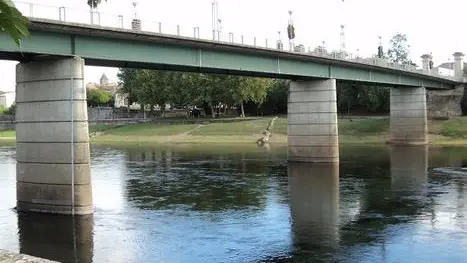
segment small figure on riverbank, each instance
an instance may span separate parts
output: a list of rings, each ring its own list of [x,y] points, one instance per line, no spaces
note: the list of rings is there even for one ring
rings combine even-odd
[[[264,145],[269,143],[270,138],[272,137],[272,133],[271,131],[275,121],[278,117],[276,115],[269,123],[269,124],[266,129],[262,132],[263,136],[256,141],[256,143],[259,147],[263,147]]]

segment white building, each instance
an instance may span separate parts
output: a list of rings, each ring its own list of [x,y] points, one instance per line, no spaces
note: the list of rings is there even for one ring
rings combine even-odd
[[[434,71],[439,74],[445,76],[454,76],[455,72],[454,67],[454,62],[445,62],[436,67],[433,68],[433,72]],[[464,63],[464,68],[467,68],[467,63]]]
[[[13,91],[0,91],[0,105],[5,107],[8,108],[15,102],[15,92]]]

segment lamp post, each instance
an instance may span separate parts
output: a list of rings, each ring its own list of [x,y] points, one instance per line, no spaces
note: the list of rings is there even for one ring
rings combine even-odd
[[[137,2],[135,1],[131,4],[133,4],[134,12],[134,17],[132,21],[132,30],[140,31],[141,29],[141,23],[140,19],[137,18]]]
[[[293,13],[292,10],[289,10],[288,12],[289,14],[289,18],[287,30],[288,31],[289,45],[289,50],[292,51],[294,50],[294,44],[295,32],[295,28],[293,24],[292,13]]]

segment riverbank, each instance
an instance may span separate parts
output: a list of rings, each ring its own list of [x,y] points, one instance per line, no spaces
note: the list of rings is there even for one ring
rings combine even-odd
[[[268,124],[271,118],[251,118],[247,119],[233,118],[210,121],[209,119],[194,122],[192,118],[188,121],[182,119],[176,120],[166,120],[156,123],[146,123],[122,125],[90,125],[90,132],[91,142],[96,144],[159,143],[199,143],[222,144],[244,144],[253,143],[259,138],[262,131]],[[341,144],[385,144],[389,136],[389,118],[345,118],[339,120],[339,140]],[[458,117],[447,120],[429,120],[428,123],[430,144],[439,145],[467,145],[467,117]],[[279,118],[275,123],[273,129],[272,144],[287,144],[287,118]],[[15,141],[15,131],[0,131],[0,141]]]
[[[26,263],[24,262],[31,263],[60,263],[56,261],[52,261],[27,255],[23,254],[18,254],[3,250],[0,249],[0,263],[2,262],[9,263]]]

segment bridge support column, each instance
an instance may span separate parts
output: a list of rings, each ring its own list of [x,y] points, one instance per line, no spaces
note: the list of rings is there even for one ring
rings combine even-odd
[[[288,108],[288,161],[330,163],[339,162],[338,134],[337,119],[336,84],[334,79],[327,80],[295,81],[290,82]]]
[[[403,87],[399,88],[395,87],[390,89],[390,136],[389,143],[403,145],[421,145],[428,144],[426,95],[426,91],[424,87],[415,88]]]
[[[57,59],[44,60],[18,64],[16,69],[17,81],[16,94],[17,108],[16,117],[17,143],[17,210],[22,211],[29,211],[62,214],[92,214],[92,195],[90,173],[90,160],[86,94],[83,77],[84,73],[84,60],[79,58]]]

